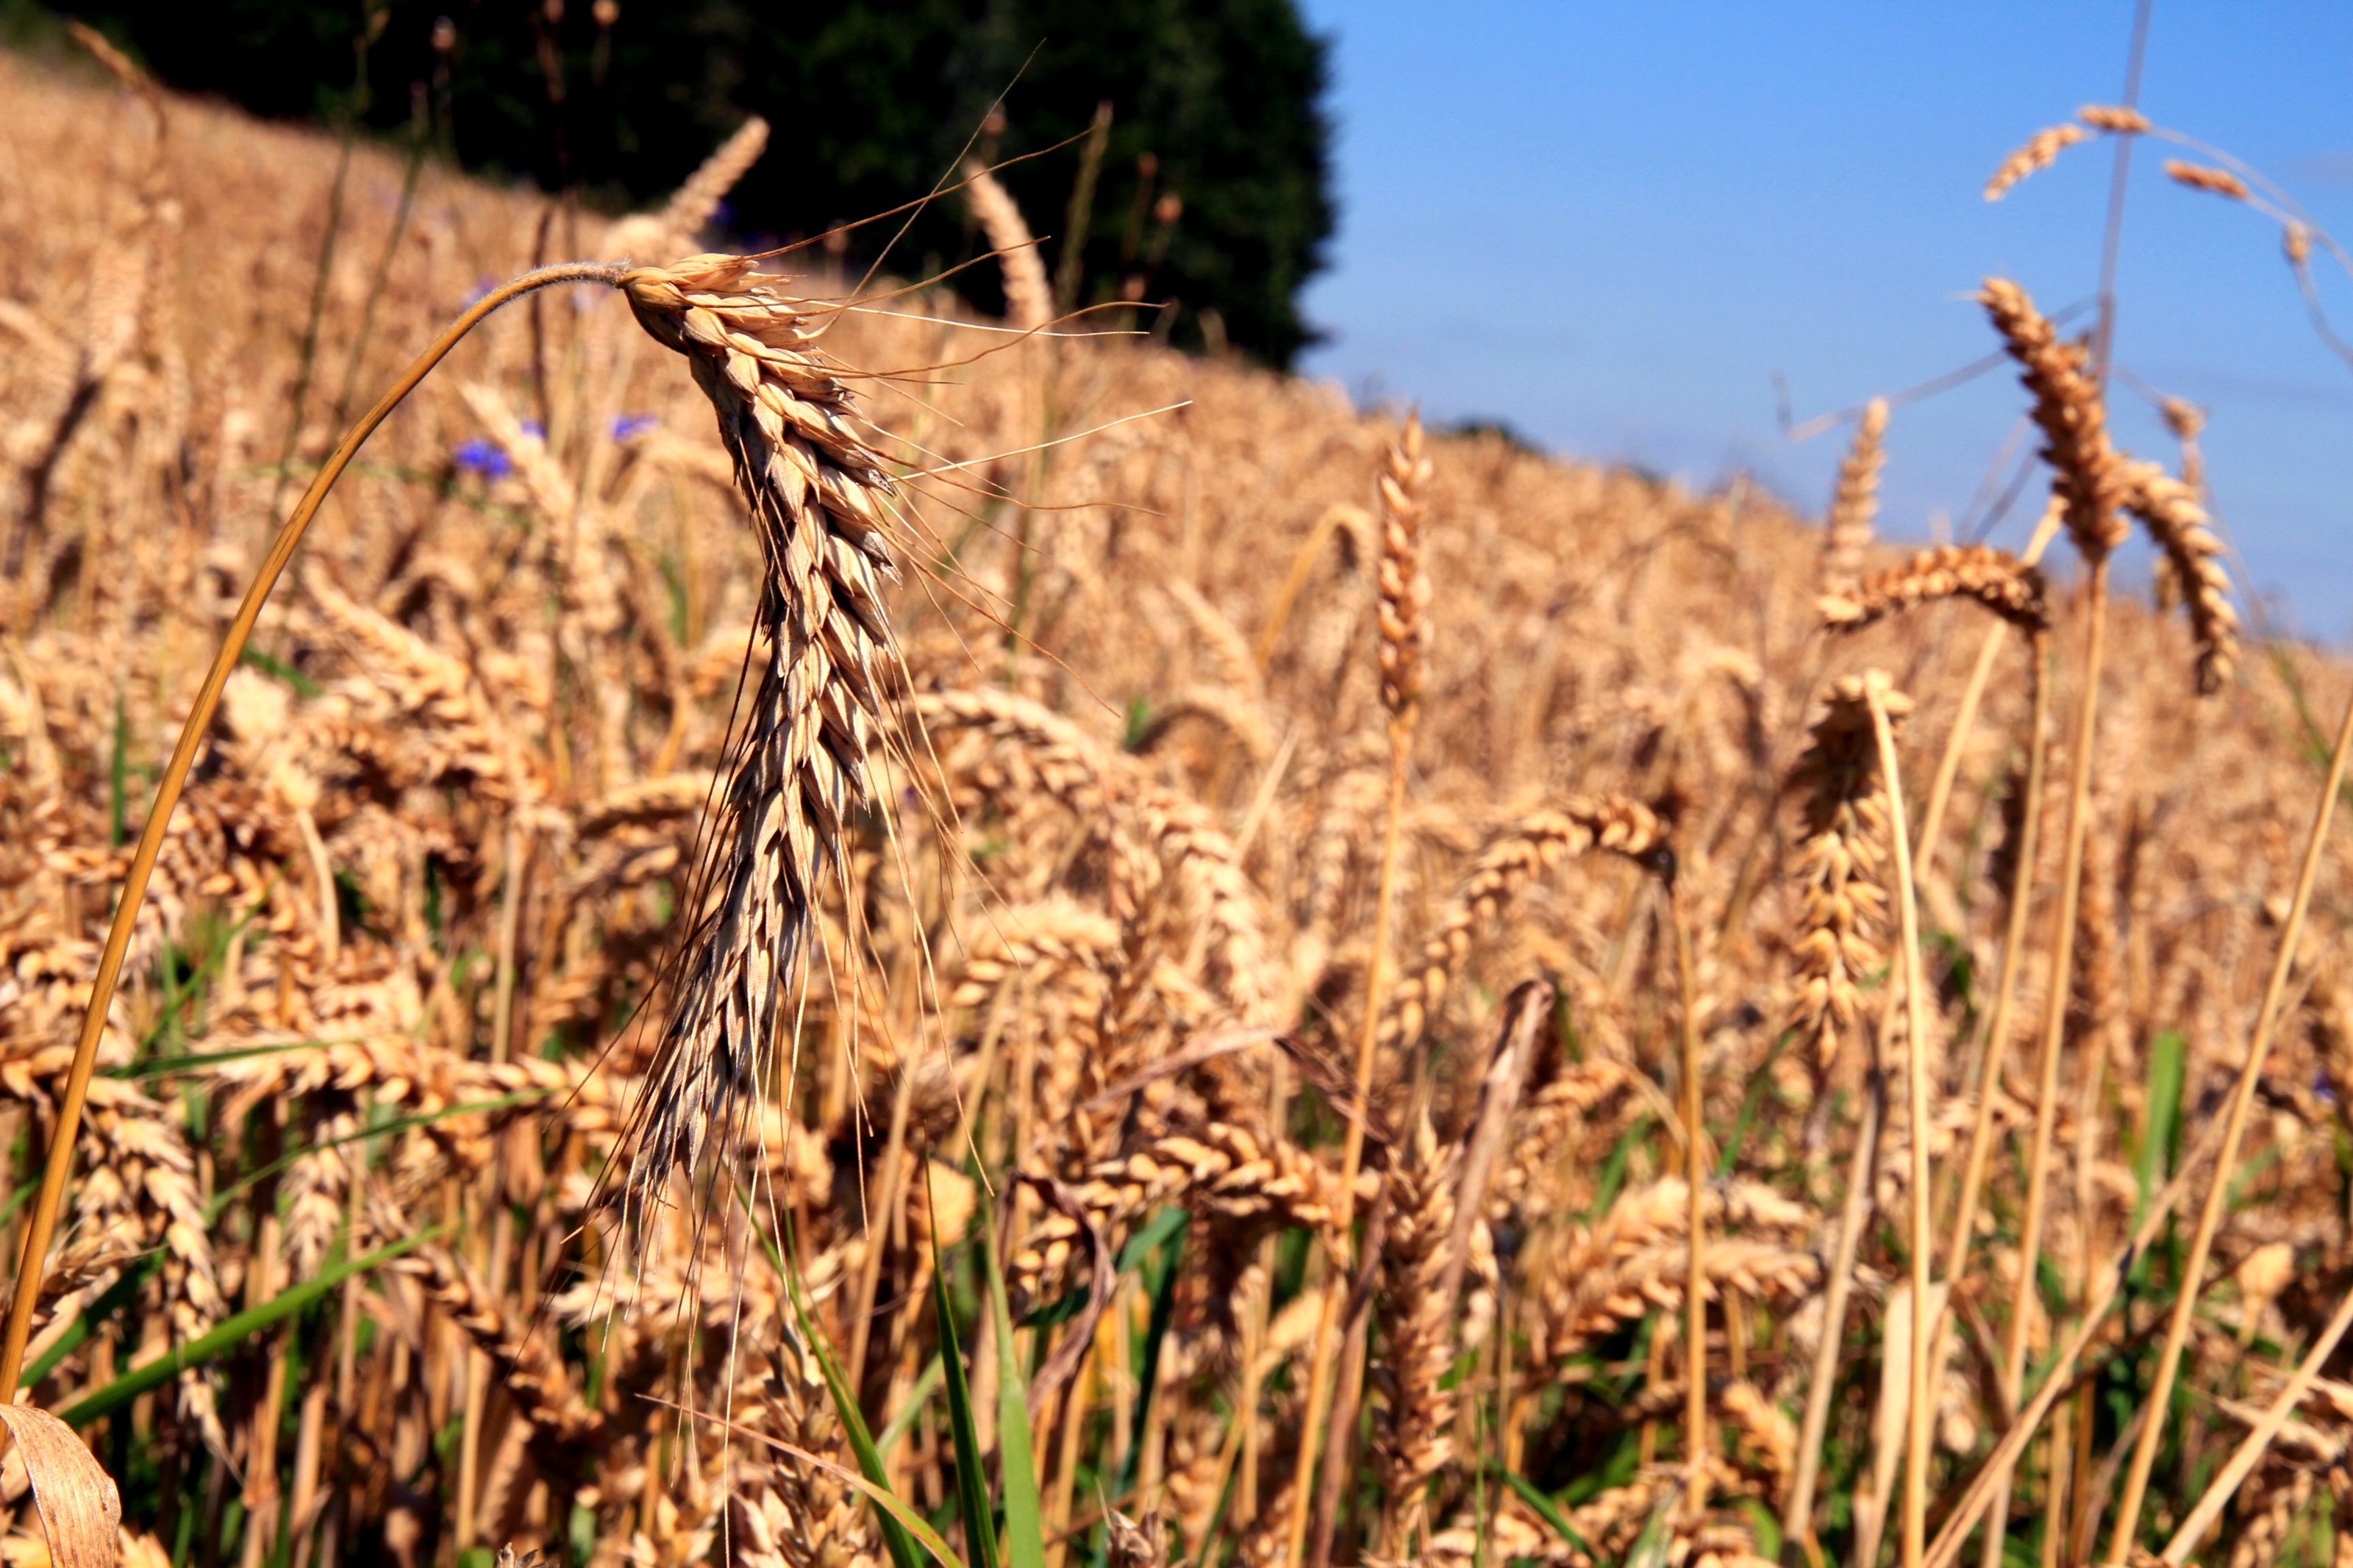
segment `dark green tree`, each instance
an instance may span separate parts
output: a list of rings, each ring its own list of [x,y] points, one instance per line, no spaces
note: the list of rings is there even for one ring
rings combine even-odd
[[[262,114],[362,121],[385,133],[428,135],[465,166],[525,177],[606,207],[659,197],[749,112],[776,127],[768,155],[734,193],[728,225],[744,240],[805,237],[921,197],[944,181],[966,149],[1003,169],[1071,306],[1131,299],[1181,343],[1226,342],[1282,365],[1313,338],[1296,302],[1331,234],[1325,46],[1307,31],[1293,0],[846,0],[828,6],[734,0],[221,0],[204,5],[160,5],[138,0],[59,0],[62,8],[104,26],[174,86],[223,94]],[[948,270],[986,248],[953,196],[913,216],[862,226],[842,247],[843,261],[917,276]],[[984,309],[998,304],[996,269],[984,264],[956,272],[955,286]]]

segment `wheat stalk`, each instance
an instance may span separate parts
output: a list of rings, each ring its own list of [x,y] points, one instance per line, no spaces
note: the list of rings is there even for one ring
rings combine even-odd
[[[1388,788],[1365,1000],[1353,1074],[1356,1104],[1367,1104],[1388,974],[1389,927],[1395,896],[1398,854],[1412,742],[1419,714],[1430,638],[1430,588],[1421,538],[1427,507],[1425,492],[1433,474],[1418,416],[1412,416],[1387,451],[1377,482],[1382,503],[1382,531],[1377,578],[1379,668],[1389,751]],[[1344,1292],[1327,1290],[1314,1342],[1303,1435],[1295,1468],[1284,1561],[1288,1568],[1300,1568],[1313,1495],[1320,1489],[1323,1459],[1314,1439],[1325,1416],[1331,1388],[1330,1345]],[[1347,1239],[1354,1218],[1355,1181],[1364,1155],[1365,1117],[1351,1117],[1344,1140],[1335,1266],[1348,1257]]]
[[[297,503],[253,576],[223,637],[162,773],[109,929],[60,1102],[58,1125],[28,1223],[0,1356],[0,1388],[14,1397],[47,1251],[73,1153],[75,1134],[96,1063],[98,1044],[150,877],[197,750],[263,606],[327,495],[368,437],[460,340],[501,306],[537,289],[569,282],[615,283],[622,269],[608,264],[569,263],[525,274],[480,299],[421,353],[387,393],[344,435]]]

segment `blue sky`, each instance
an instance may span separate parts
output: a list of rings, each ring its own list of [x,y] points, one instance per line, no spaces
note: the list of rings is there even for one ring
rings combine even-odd
[[[1995,342],[1968,295],[1989,272],[2015,277],[2048,311],[2094,294],[2111,156],[2107,142],[2080,146],[1995,205],[1979,195],[1987,174],[2030,132],[2120,94],[2132,19],[2131,0],[2073,4],[1546,4],[1533,0],[1304,0],[1312,26],[1334,39],[1341,230],[1306,309],[1331,337],[1302,366],[1366,401],[1417,402],[1431,419],[1499,417],[1563,455],[1634,461],[1704,486],[1744,469],[1810,511],[1826,497],[1844,432],[1792,447],[1778,435],[1773,374],[1786,376],[1799,418],[1921,382],[1984,354]],[[2341,641],[2353,624],[2353,374],[2315,337],[2266,220],[2162,179],[2163,147],[2143,142],[2133,165],[2119,277],[2118,367],[2209,407],[2206,454],[2216,512],[2276,619],[2306,634]],[[2156,121],[2225,146],[2284,184],[2334,234],[2353,235],[2353,6],[2156,2],[2140,102]],[[1924,538],[1936,511],[1959,520],[2023,410],[2006,370],[1894,415],[1881,527]],[[2175,448],[2146,402],[2120,385],[2112,409],[2121,442],[2171,462]],[[2342,327],[2353,333],[2353,281],[2321,279]],[[2015,544],[2031,520],[2032,490],[1994,538]]]

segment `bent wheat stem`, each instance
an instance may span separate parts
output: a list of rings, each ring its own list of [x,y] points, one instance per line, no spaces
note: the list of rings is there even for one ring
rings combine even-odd
[[[495,310],[528,293],[568,281],[616,285],[625,268],[616,263],[566,263],[533,270],[490,292],[468,310],[423,352],[378,402],[345,433],[294,507],[255,574],[221,642],[164,771],[129,867],[96,971],[24,1243],[0,1356],[0,1401],[15,1402],[46,1253],[52,1237],[106,1018],[142,903],[173,813],[231,672],[237,667],[261,610],[330,490],[373,433],[458,343]]]
[[[1908,1095],[1911,1118],[1911,1279],[1916,1322],[1923,1328],[1933,1312],[1930,1266],[1934,1240],[1929,1189],[1929,1103],[1926,1025],[1923,1006],[1916,900],[1894,738],[1883,681],[1865,684],[1887,801],[1890,839],[1894,848],[1901,946],[1899,955],[1906,1013]],[[1915,1330],[1911,1357],[1905,1511],[1902,1548],[1905,1568],[1916,1568],[1924,1550],[1930,1425],[1928,1335]]]

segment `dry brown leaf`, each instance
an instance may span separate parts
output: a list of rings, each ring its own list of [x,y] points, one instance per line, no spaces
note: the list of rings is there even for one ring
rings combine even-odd
[[[121,1501],[113,1481],[72,1429],[55,1415],[34,1407],[14,1404],[0,1405],[0,1420],[16,1440],[22,1454],[52,1559],[61,1568],[113,1568],[121,1552]]]

